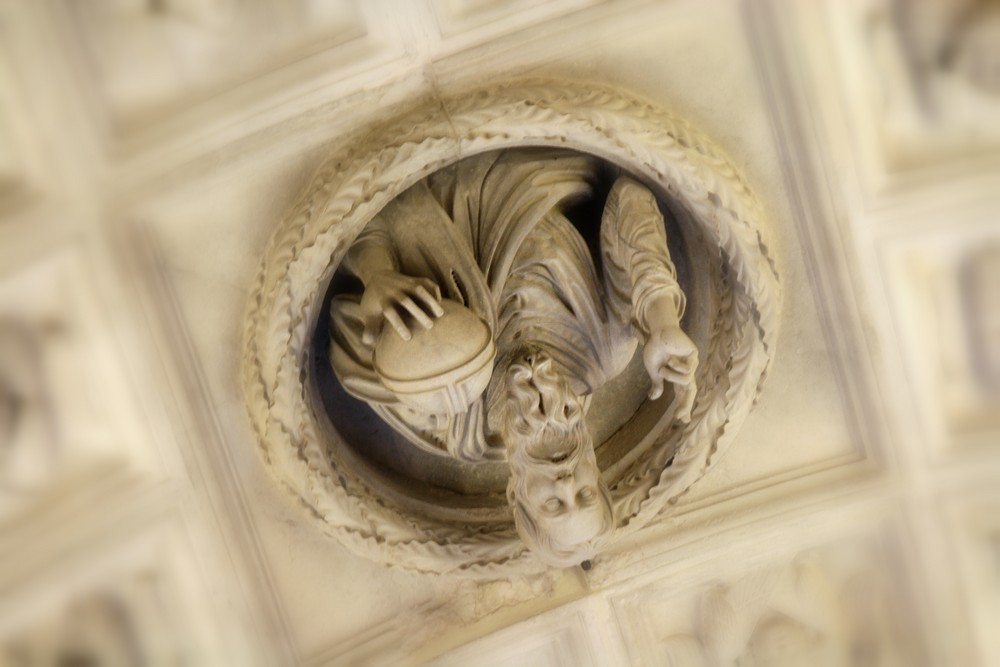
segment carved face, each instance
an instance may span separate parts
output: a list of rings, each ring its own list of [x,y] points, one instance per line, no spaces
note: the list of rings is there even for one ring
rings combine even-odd
[[[608,522],[607,512],[600,483],[600,473],[591,447],[573,456],[573,466],[541,463],[524,469],[524,495],[522,501],[538,529],[548,535],[552,541],[565,546],[577,545],[592,540],[604,530]]]
[[[581,401],[554,369],[550,358],[542,353],[534,353],[510,365],[506,375],[507,393],[502,432],[511,469],[508,497],[514,510],[516,528],[524,543],[544,561],[562,567],[573,566],[593,556],[598,544],[615,526],[608,490],[601,480],[590,436],[584,421]]]

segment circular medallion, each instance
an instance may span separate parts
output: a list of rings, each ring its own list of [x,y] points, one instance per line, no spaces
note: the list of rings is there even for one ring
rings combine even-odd
[[[328,308],[338,294],[339,269],[362,230],[407,191],[435,174],[458,173],[479,156],[499,151],[552,151],[581,156],[601,174],[623,174],[651,192],[664,215],[676,279],[688,302],[682,326],[697,348],[696,391],[689,421],[679,419],[669,391],[656,401],[643,398],[649,385],[640,349],[622,373],[582,392],[597,465],[616,523],[610,542],[647,524],[689,488],[730,445],[759,392],[774,349],[780,308],[777,273],[763,238],[761,209],[737,171],[705,138],[666,112],[626,94],[593,86],[529,82],[463,96],[416,109],[347,144],[326,162],[272,237],[260,267],[246,321],[244,384],[248,408],[265,460],[278,479],[306,507],[318,526],[364,557],[414,570],[489,578],[539,571],[547,566],[528,550],[516,531],[504,493],[508,464],[487,438],[476,451],[411,447],[366,405],[351,395],[375,392],[387,387],[400,404],[391,412],[408,425],[407,413],[462,413],[486,390],[495,356],[499,364],[510,344],[494,346],[488,331],[504,340],[503,304],[478,315],[450,303],[440,331],[413,327],[413,340],[392,339],[397,334],[385,326],[374,348],[375,390],[340,383],[330,369]],[[493,415],[484,408],[480,420],[462,417],[462,429],[488,433]],[[493,265],[483,270],[482,302],[492,303],[502,292],[488,282]],[[452,293],[467,304],[478,302],[472,285],[457,285]],[[546,253],[543,234],[533,241],[538,257]],[[590,523],[582,522],[568,530],[590,534]],[[588,217],[584,200],[579,218]],[[472,333],[458,339],[453,331]],[[484,250],[474,260],[486,262]]]

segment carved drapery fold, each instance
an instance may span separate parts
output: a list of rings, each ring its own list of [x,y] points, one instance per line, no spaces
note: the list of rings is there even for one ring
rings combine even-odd
[[[570,148],[612,161],[658,190],[684,213],[684,241],[704,264],[699,290],[704,312],[691,315],[701,359],[697,374],[699,392],[690,424],[672,424],[666,404],[644,404],[638,413],[650,415],[640,453],[608,480],[620,525],[618,536],[641,527],[682,495],[729,445],[758,394],[773,352],[779,317],[777,272],[763,238],[763,212],[741,177],[717,149],[684,122],[643,101],[597,86],[528,82],[445,100],[446,116],[437,105],[418,109],[355,141],[322,166],[307,191],[271,239],[255,287],[247,318],[244,384],[250,414],[264,457],[276,476],[317,520],[320,527],[357,553],[379,561],[416,570],[491,578],[541,570],[543,566],[526,551],[509,523],[477,520],[475,516],[436,517],[420,506],[386,499],[336,446],[336,434],[325,421],[310,381],[310,342],[330,277],[361,230],[390,202],[417,181],[470,155],[517,146]]]

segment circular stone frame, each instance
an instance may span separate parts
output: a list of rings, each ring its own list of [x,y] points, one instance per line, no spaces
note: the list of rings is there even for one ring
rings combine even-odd
[[[612,541],[640,528],[683,495],[730,444],[757,397],[773,353],[779,321],[780,293],[776,268],[761,234],[761,208],[732,164],[689,124],[638,98],[599,86],[534,81],[433,101],[357,137],[324,163],[270,240],[254,286],[246,319],[243,382],[248,409],[263,457],[273,473],[316,520],[319,527],[358,554],[380,562],[419,571],[493,578],[543,571],[547,567],[525,550],[511,522],[429,514],[387,495],[361,473],[344,447],[329,447],[332,431],[310,376],[312,339],[331,277],[356,236],[387,203],[423,177],[469,156],[496,149],[548,146],[574,149],[614,163],[658,190],[675,207],[687,234],[700,239],[704,250],[693,272],[701,272],[709,287],[701,291],[699,310],[711,323],[697,339],[701,360],[697,373],[698,393],[690,424],[674,423],[665,404],[645,402],[634,419],[611,438],[638,443],[625,458],[615,455],[601,470],[612,492],[618,526]]]

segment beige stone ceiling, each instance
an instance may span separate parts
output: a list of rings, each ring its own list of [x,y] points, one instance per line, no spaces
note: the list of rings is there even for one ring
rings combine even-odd
[[[0,476],[0,664],[94,650],[117,663],[265,664],[774,664],[776,647],[795,649],[791,664],[995,664],[1000,660],[1000,347],[1000,85],[995,10],[969,3],[964,23],[928,0],[905,10],[884,0],[770,2],[709,0],[375,0],[41,0],[0,6]],[[485,584],[383,568],[358,557],[315,530],[261,463],[240,390],[243,321],[252,279],[270,235],[322,159],[368,124],[429,100],[513,77],[541,77],[615,85],[687,119],[728,154],[755,190],[768,215],[784,291],[780,349],[759,403],[726,456],[663,518],[592,568]]]

